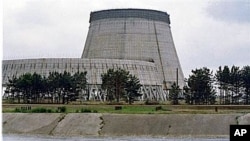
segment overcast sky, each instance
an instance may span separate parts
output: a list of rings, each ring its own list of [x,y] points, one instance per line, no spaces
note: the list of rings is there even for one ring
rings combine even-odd
[[[204,67],[207,67],[215,71],[220,66],[228,65],[229,66],[235,65],[240,67],[250,65],[250,0],[3,0],[3,59],[47,58],[80,58],[82,53],[89,25],[89,16],[91,11],[119,8],[141,8],[158,10],[166,12],[170,15],[172,33],[174,41],[180,61],[185,77],[188,77],[192,69]]]

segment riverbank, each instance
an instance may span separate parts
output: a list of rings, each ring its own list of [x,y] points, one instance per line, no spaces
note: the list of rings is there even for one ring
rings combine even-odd
[[[140,136],[163,137],[179,136],[210,137],[229,137],[229,126],[232,124],[250,124],[250,114],[212,114],[214,115],[206,114],[112,114],[90,113],[16,113],[3,113],[3,134],[21,134],[61,136],[94,136],[99,137],[122,136]]]

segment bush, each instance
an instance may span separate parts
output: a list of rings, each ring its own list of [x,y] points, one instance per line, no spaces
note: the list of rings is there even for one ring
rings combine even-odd
[[[47,109],[45,108],[34,108],[36,109],[32,109],[31,112],[34,113],[47,113]]]
[[[91,110],[87,109],[81,109],[81,113],[91,113]]]
[[[14,112],[21,113],[26,113],[31,112],[31,107],[29,106],[26,107],[25,105],[25,107],[15,108]]]
[[[163,110],[162,106],[157,106],[155,109],[156,111]]]
[[[122,110],[122,106],[115,106],[115,110]]]
[[[13,112],[19,112],[17,113],[22,112],[19,108],[15,108],[15,111]]]
[[[51,109],[47,109],[47,113],[52,113],[52,110]]]
[[[59,108],[55,111],[61,113],[65,113],[66,111],[66,107],[64,106],[62,107],[57,107]]]

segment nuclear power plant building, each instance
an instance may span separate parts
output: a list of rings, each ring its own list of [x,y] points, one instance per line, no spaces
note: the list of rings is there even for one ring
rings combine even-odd
[[[116,69],[120,68],[128,71],[139,78],[142,85],[140,92],[144,95],[139,99],[143,100],[148,99],[162,101],[167,100],[168,94],[168,89],[171,89],[171,85],[175,82],[182,88],[184,85],[184,76],[181,67],[174,44],[171,31],[169,15],[165,12],[145,9],[112,9],[110,10],[106,10],[91,12],[89,21],[90,25],[87,37],[81,58],[47,58],[35,59],[3,60],[2,75],[3,88],[5,88],[9,78],[13,76],[20,76],[26,73],[38,73],[44,76],[48,76],[50,72],[62,72],[66,71],[71,73],[87,71],[87,76],[90,94],[90,98],[94,98],[97,100],[104,100],[102,95],[106,95],[101,91],[101,74],[106,72],[109,69]]]

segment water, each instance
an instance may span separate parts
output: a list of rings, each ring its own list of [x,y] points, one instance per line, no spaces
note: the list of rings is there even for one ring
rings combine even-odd
[[[170,138],[172,137],[166,138],[161,138],[135,137],[95,137],[63,137],[45,136],[35,136],[17,135],[3,135],[3,141],[229,141],[229,139],[225,138],[194,138],[190,137],[184,138]]]

